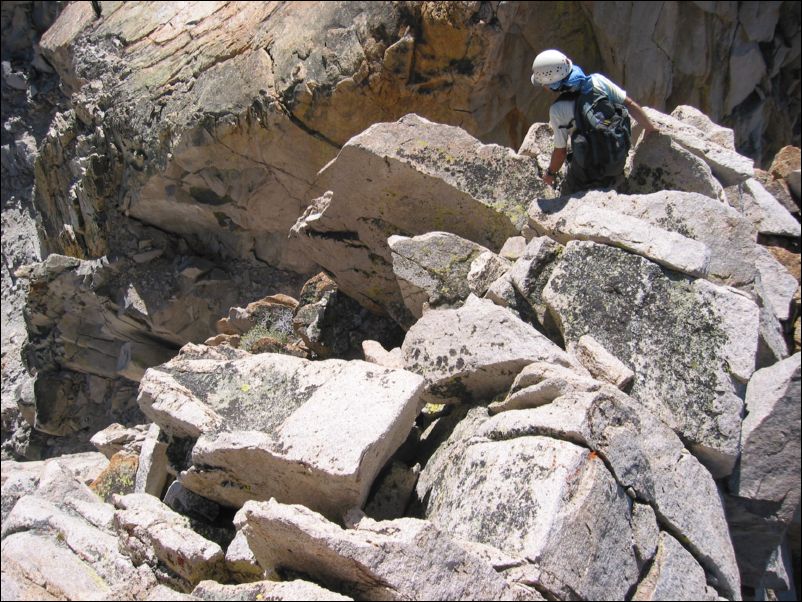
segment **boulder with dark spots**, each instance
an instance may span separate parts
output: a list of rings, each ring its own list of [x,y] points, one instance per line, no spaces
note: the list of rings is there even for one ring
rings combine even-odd
[[[622,247],[666,265],[666,260],[682,252],[681,256],[688,256],[684,249],[672,247],[671,242],[690,239],[707,247],[710,252],[709,264],[703,276],[714,282],[735,286],[752,284],[755,277],[756,233],[751,222],[737,211],[715,199],[696,193],[665,191],[651,194],[623,195],[613,192],[591,191],[578,198],[538,199],[529,205],[530,226],[540,233],[545,234],[564,244],[570,240],[578,239],[593,240],[596,233],[593,222],[580,217],[597,208],[620,215],[619,219],[609,213],[601,213],[608,218],[603,225],[613,234],[597,241]],[[651,238],[657,233],[670,245],[659,248]],[[685,238],[666,237],[666,232],[675,234]],[[637,232],[626,224],[631,224],[638,228]],[[657,230],[648,229],[645,224],[652,226]]]
[[[668,190],[695,192],[712,198],[724,200],[724,188],[713,175],[709,167],[703,160],[679,145],[668,136],[656,134],[645,137],[635,146],[631,170],[623,188],[630,194],[644,194]]]
[[[335,518],[350,508],[364,504],[375,476],[407,436],[421,407],[422,377],[403,370],[388,369],[360,361],[327,360],[315,362],[278,354],[262,354],[233,359],[215,358],[215,349],[188,346],[182,354],[167,364],[149,370],[141,383],[139,402],[144,412],[173,438],[166,455],[176,457],[181,485],[224,506],[239,507],[247,500],[275,498],[287,503],[300,503]]]
[[[526,599],[541,599],[535,592],[528,593],[526,587],[510,584],[485,559],[463,547],[453,534],[438,528],[428,521],[406,518],[389,521],[375,521],[359,513],[348,514],[347,530],[302,506],[285,505],[272,500],[268,502],[247,502],[237,515],[234,523],[245,534],[257,560],[264,566],[281,566],[307,575],[359,599],[399,600]]]
[[[458,128],[433,123],[415,115],[408,115],[394,123],[376,124],[350,140],[334,160],[321,171],[314,184],[317,194],[326,194],[314,202],[293,228],[293,232],[304,239],[304,249],[308,256],[331,273],[344,292],[371,310],[389,315],[406,327],[414,322],[404,304],[392,268],[392,259],[387,240],[391,235],[413,236],[435,231],[449,232],[497,252],[508,238],[517,234],[526,223],[526,207],[531,200],[545,192],[533,160],[496,145],[485,145]]]
[[[422,375],[426,381],[428,398],[437,403],[458,403],[473,400],[489,401],[494,396],[507,390],[517,375],[526,365],[538,361],[548,361],[585,372],[568,354],[509,310],[471,295],[461,309],[430,310],[409,330],[402,346],[403,363],[407,369]]]
[[[472,262],[480,255],[490,251],[480,245],[446,232],[433,232],[413,237],[391,236],[387,241],[391,251],[394,272],[406,307],[416,319],[421,318],[424,303],[431,307],[458,307],[471,293],[468,280]]]
[[[704,160],[709,166],[713,174],[725,187],[740,183],[754,176],[754,161],[739,154],[733,149],[720,144],[721,140],[715,141],[711,135],[696,127],[669,115],[664,114],[645,106],[644,111],[652,123],[657,126],[661,133],[668,136],[678,145]]]
[[[496,441],[482,434],[481,414],[487,411],[476,409],[477,415],[463,428],[458,427],[447,442],[436,452],[422,472],[417,491],[424,504],[426,518],[439,528],[461,539],[474,541],[495,547],[510,556],[523,560],[528,578],[539,590],[561,599],[622,599],[638,579],[638,566],[634,551],[630,501],[596,453],[569,442],[541,436],[522,436]]]
[[[497,441],[533,437],[549,437],[572,442],[599,454],[620,487],[625,488],[631,497],[652,507],[662,530],[680,534],[682,541],[725,596],[738,596],[740,589],[738,570],[724,510],[716,484],[707,469],[686,450],[681,440],[656,416],[638,402],[612,386],[605,384],[595,390],[569,392],[550,403],[536,408],[500,413],[477,427],[475,437]]]
[[[614,248],[587,242],[569,242],[544,292],[544,298],[559,324],[567,344],[574,345],[583,335],[590,335],[634,372],[631,394],[672,427],[716,476],[724,476],[732,471],[739,452],[743,387],[754,371],[759,329],[759,308],[749,297],[729,288],[716,286],[704,280],[692,280],[661,268],[645,259]]]

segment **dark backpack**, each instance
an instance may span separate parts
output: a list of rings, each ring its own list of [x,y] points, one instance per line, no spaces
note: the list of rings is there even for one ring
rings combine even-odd
[[[572,145],[572,162],[576,162],[590,179],[600,179],[620,175],[623,171],[631,145],[631,123],[627,109],[621,104],[614,103],[603,93],[593,89],[587,93],[570,93],[561,95],[557,100],[574,100],[574,119],[572,123],[577,127],[571,137]]]

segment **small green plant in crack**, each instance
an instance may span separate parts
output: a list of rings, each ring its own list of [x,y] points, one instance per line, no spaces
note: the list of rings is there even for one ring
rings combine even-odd
[[[290,343],[290,336],[285,332],[274,327],[263,324],[257,324],[243,335],[240,342],[240,348],[252,353],[256,344],[263,339],[268,338],[272,339],[282,346]]]

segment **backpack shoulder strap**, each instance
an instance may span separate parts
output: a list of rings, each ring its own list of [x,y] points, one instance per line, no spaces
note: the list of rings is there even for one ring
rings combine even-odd
[[[557,98],[552,104],[552,106],[557,103],[563,101],[570,101],[574,104],[580,93],[576,92],[567,91],[560,94]],[[575,117],[566,125],[559,126],[560,129],[564,129],[569,130],[574,127]],[[576,115],[576,110],[574,110],[574,114]]]

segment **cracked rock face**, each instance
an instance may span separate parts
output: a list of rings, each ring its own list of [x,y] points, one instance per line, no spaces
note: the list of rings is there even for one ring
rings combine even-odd
[[[378,472],[406,438],[419,411],[422,377],[402,370],[386,369],[366,362],[333,360],[314,362],[277,354],[262,354],[229,360],[217,359],[209,349],[189,346],[185,353],[170,362],[147,372],[142,382],[139,399],[142,410],[173,438],[173,456],[183,454],[180,481],[186,488],[226,506],[241,507],[247,500],[275,498],[286,503],[301,503],[328,516],[338,517],[349,508],[362,505]]]
[[[281,566],[305,573],[312,573],[325,582],[346,590],[359,599],[395,600],[542,599],[533,592],[526,596],[526,588],[509,584],[486,559],[464,547],[450,534],[427,521],[410,518],[376,522],[362,515],[346,530],[301,506],[284,505],[272,500],[268,502],[248,502],[237,515],[235,523],[246,536],[259,562],[266,566]]]
[[[523,34],[510,35],[498,24],[527,22],[534,34],[544,30],[543,13],[523,4],[510,6],[323,2],[313,5],[214,2],[201,5],[160,6],[157,11],[126,4],[106,6],[101,19],[96,19],[89,5],[69,5],[42,40],[42,49],[74,97],[75,111],[63,113],[61,126],[53,131],[46,155],[40,162],[40,176],[44,184],[40,202],[64,219],[47,219],[47,235],[56,250],[76,249],[96,257],[114,244],[101,225],[118,212],[186,236],[197,248],[215,255],[258,258],[272,265],[308,272],[312,267],[299,251],[298,241],[285,241],[286,232],[313,196],[306,193],[316,174],[350,138],[375,122],[394,121],[411,110],[443,123],[458,125],[485,140],[518,146],[536,108],[544,109],[545,99],[532,99],[529,80],[517,76],[528,67],[530,42]],[[567,11],[587,31],[586,19],[578,7]],[[61,156],[76,156],[77,174],[71,174]],[[125,183],[118,207],[105,198]],[[83,199],[71,214],[71,194]],[[497,73],[510,73],[501,85]]]
[[[507,440],[496,441],[469,431],[429,461],[419,483],[418,493],[426,502],[426,517],[441,529],[464,539],[491,545],[514,557],[527,558],[535,583],[561,598],[622,599],[638,578],[638,570],[632,544],[630,503],[623,489],[618,485],[594,452],[569,442],[537,436],[523,436]]]
[[[305,240],[304,249],[309,257],[332,273],[344,292],[375,312],[388,314],[406,328],[415,321],[406,307],[392,268],[392,256],[387,240],[390,235],[412,236],[435,231],[449,232],[497,252],[509,237],[516,235],[526,222],[526,205],[543,191],[533,160],[496,145],[484,145],[460,129],[432,123],[415,115],[407,115],[397,122],[374,125],[348,142],[333,162],[320,172],[314,186],[323,196],[317,199],[293,228],[294,233]]]
[[[645,259],[603,245],[572,241],[568,245],[544,292],[544,298],[560,324],[566,343],[573,344],[588,333],[635,373],[631,393],[674,429],[715,475],[724,476],[732,471],[739,452],[740,427],[743,402],[739,392],[754,370],[759,328],[759,308],[752,300],[734,290],[713,285],[703,280],[689,280],[666,271]]]
[[[544,361],[574,367],[581,372],[585,372],[569,355],[510,311],[491,302],[471,295],[462,308],[427,312],[408,332],[401,349],[405,368],[424,376],[427,386],[427,396],[436,403],[456,403],[488,399],[508,389],[519,372],[527,365],[537,361]]]

